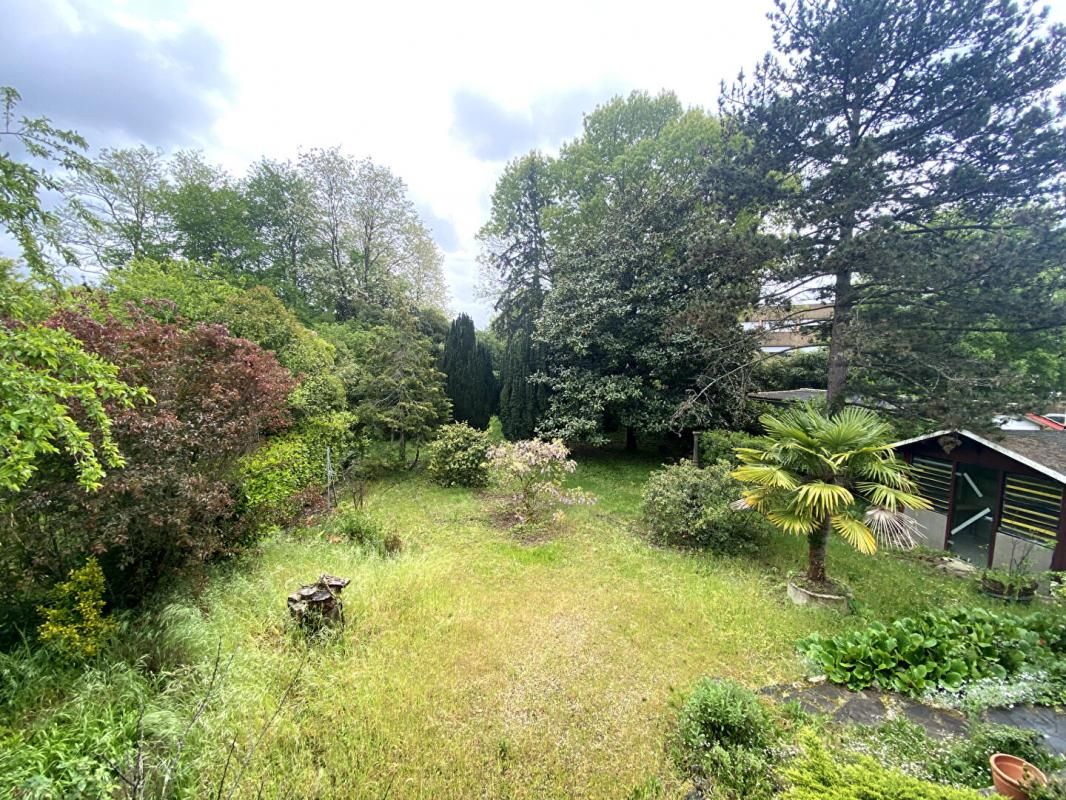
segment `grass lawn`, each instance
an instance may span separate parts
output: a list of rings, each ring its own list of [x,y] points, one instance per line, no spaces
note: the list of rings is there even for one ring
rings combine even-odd
[[[584,456],[572,481],[597,495],[597,505],[570,508],[559,530],[541,542],[525,543],[492,524],[484,497],[468,490],[436,488],[419,478],[380,484],[369,499],[370,512],[403,538],[406,549],[396,558],[380,558],[310,530],[266,541],[257,554],[217,571],[195,592],[189,591],[166,612],[172,635],[185,638],[202,664],[209,663],[219,639],[233,659],[216,699],[205,714],[192,744],[192,796],[205,796],[225,771],[232,778],[291,682],[286,701],[244,769],[239,797],[278,797],[426,798],[681,797],[687,789],[672,767],[665,745],[680,697],[703,675],[733,677],[752,687],[803,677],[794,642],[811,631],[832,632],[870,618],[891,618],[926,606],[983,602],[968,585],[891,556],[863,557],[834,542],[829,559],[830,573],[850,583],[861,603],[862,617],[794,607],[783,597],[785,575],[803,564],[804,542],[777,536],[754,558],[727,558],[655,548],[640,536],[636,523],[641,484],[656,462],[615,456]],[[324,571],[352,579],[344,594],[348,626],[337,636],[309,647],[286,625],[285,594]],[[236,734],[234,757],[226,769],[228,743]]]

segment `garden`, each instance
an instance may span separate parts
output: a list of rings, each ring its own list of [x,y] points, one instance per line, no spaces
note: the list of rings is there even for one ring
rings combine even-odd
[[[4,85],[0,95],[0,798],[142,800],[288,798],[596,798],[716,800],[969,800],[989,788],[1034,800],[1066,797],[1066,579],[1011,571],[946,572],[913,516],[934,506],[892,444],[921,432],[968,428],[995,438],[997,419],[1055,413],[1066,396],[1066,106],[1055,96],[1066,80],[1066,31],[1032,3],[802,0],[769,14],[774,50],[720,92],[716,111],[637,89],[584,113],[572,139],[486,163],[481,227],[443,249],[439,216],[388,166],[340,147],[293,147],[291,159],[264,155],[235,174],[200,151],[160,149],[155,141],[97,148]],[[1020,501],[1048,545],[1063,498],[1038,486]]]
[[[852,613],[795,605],[786,597],[785,582],[805,561],[805,539],[776,532],[757,515],[728,508],[739,487],[725,461],[702,469],[608,449],[568,457],[562,445],[507,445],[464,425],[453,425],[436,440],[424,475],[392,474],[376,478],[365,490],[292,530],[278,530],[235,559],[173,586],[135,614],[87,615],[83,601],[100,593],[85,576],[59,585],[76,597],[69,618],[49,617],[49,625],[79,632],[73,640],[59,630],[52,648],[16,648],[4,657],[5,746],[0,775],[23,796],[161,796],[169,788],[180,796],[533,797],[574,796],[753,798],[967,798],[991,783],[988,755],[1008,751],[1050,771],[1062,764],[1033,731],[984,722],[981,712],[1000,703],[1062,704],[1066,691],[1062,658],[1066,629],[1057,606],[1008,607],[981,594],[974,583],[943,574],[900,552],[863,553],[836,536],[827,545],[831,574],[853,592]],[[815,675],[857,691],[872,686],[950,710],[960,727],[935,738],[902,715],[865,726],[805,710],[797,701],[775,703],[758,690],[776,686],[816,686]],[[344,576],[344,623],[307,630],[289,619],[283,598],[321,573]],[[90,657],[62,660],[59,647],[85,647],[100,642]]]

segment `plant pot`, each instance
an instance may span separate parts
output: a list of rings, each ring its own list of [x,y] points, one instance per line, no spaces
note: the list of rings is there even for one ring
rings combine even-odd
[[[986,594],[997,599],[1014,602],[1029,604],[1035,595],[1039,584],[1035,579],[1028,583],[1021,586],[1013,587],[993,578],[982,577],[980,584],[982,591]]]
[[[847,612],[850,597],[846,594],[822,589],[817,589],[804,585],[795,579],[789,581],[787,585],[788,596],[795,605],[819,605]]]
[[[997,753],[990,756],[990,763],[995,790],[1001,795],[1016,800],[1029,800],[1029,786],[1045,786],[1048,782],[1046,777],[1042,771],[1028,762],[1016,756]]]

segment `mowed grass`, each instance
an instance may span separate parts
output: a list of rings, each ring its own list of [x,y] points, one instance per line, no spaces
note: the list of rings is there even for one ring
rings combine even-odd
[[[614,457],[586,458],[572,481],[598,496],[597,505],[570,508],[554,534],[528,543],[493,525],[486,497],[472,491],[434,487],[420,478],[379,484],[369,501],[370,512],[405,540],[401,555],[385,559],[311,529],[265,542],[258,554],[220,570],[174,614],[194,627],[202,659],[208,659],[219,639],[230,662],[220,690],[199,725],[189,779],[191,797],[212,795],[224,773],[230,786],[240,774],[239,797],[454,798],[682,797],[687,788],[669,760],[666,744],[680,699],[701,675],[730,676],[753,688],[804,677],[795,642],[812,631],[831,633],[863,619],[792,606],[783,596],[786,572],[802,567],[804,542],[779,536],[753,558],[728,558],[656,548],[639,535],[638,510],[641,484],[655,461]],[[869,617],[887,618],[932,605],[981,602],[967,585],[890,556],[866,558],[835,545],[830,554],[830,570],[851,584]],[[347,625],[340,633],[309,644],[286,622],[285,595],[324,572],[352,579],[344,594]]]

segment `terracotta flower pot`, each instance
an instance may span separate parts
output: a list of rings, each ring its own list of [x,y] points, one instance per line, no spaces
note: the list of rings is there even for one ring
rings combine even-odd
[[[1028,762],[1016,756],[997,753],[989,757],[995,790],[1001,795],[1016,800],[1029,800],[1028,787],[1035,785],[1047,785],[1047,779],[1043,772]]]

